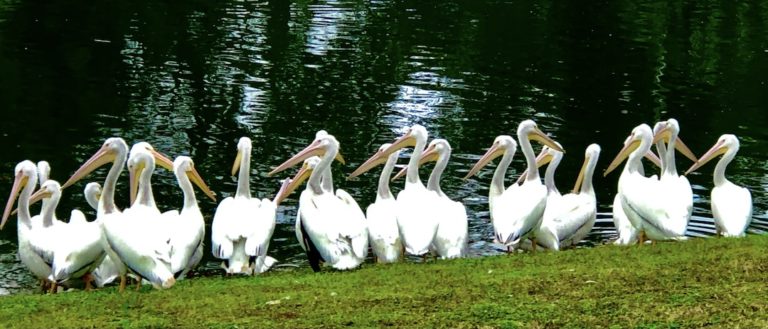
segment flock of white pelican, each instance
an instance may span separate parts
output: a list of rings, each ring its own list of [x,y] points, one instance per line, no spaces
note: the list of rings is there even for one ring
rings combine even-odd
[[[137,289],[144,281],[158,288],[169,288],[199,264],[204,254],[205,221],[196,199],[193,184],[212,200],[217,198],[198,173],[191,158],[179,155],[174,162],[144,141],[129,147],[121,137],[108,138],[99,150],[62,185],[49,178],[50,166],[45,162],[20,161],[14,170],[15,179],[0,225],[2,229],[17,202],[18,251],[20,260],[41,283],[42,287],[55,293],[57,286],[82,278],[87,290],[119,279],[119,291],[125,290],[128,274],[136,280]],[[382,146],[347,178],[354,178],[382,164],[375,201],[364,211],[348,192],[334,187],[331,166],[334,161],[344,162],[337,138],[323,130],[317,132],[311,144],[272,170],[268,176],[301,165],[294,178],[285,179],[273,200],[251,197],[249,181],[252,142],[248,137],[240,138],[231,174],[239,176],[235,195],[220,201],[211,224],[211,251],[227,274],[257,275],[270,269],[277,260],[267,255],[275,224],[277,205],[306,181],[306,186],[300,194],[294,232],[314,271],[320,271],[323,264],[342,271],[359,267],[372,251],[377,263],[401,262],[406,254],[425,258],[429,254],[445,259],[466,257],[468,245],[468,218],[465,205],[448,197],[439,184],[451,154],[451,145],[444,139],[428,140],[428,131],[419,124],[409,127],[403,136]],[[714,170],[711,206],[718,236],[743,236],[753,214],[750,191],[725,179],[725,169],[740,147],[735,135],[725,134],[698,160],[678,136],[680,128],[675,118],[657,123],[653,130],[646,124],[637,125],[603,175],[610,173],[626,159],[613,206],[614,221],[619,237],[614,243],[625,245],[663,240],[683,240],[692,211],[693,194],[687,178],[676,171],[675,152],[679,151],[694,162],[686,174],[723,154]],[[490,181],[488,203],[495,241],[507,249],[561,249],[575,245],[592,230],[596,217],[596,198],[592,180],[601,149],[596,143],[588,146],[573,191],[563,195],[554,184],[554,176],[565,150],[529,119],[519,123],[516,136],[500,135],[464,178],[470,178],[496,158],[501,157]],[[91,182],[84,187],[86,200],[96,211],[96,219],[89,222],[80,210],[72,210],[68,222],[57,218],[55,212],[63,189],[77,182],[99,167],[112,163],[103,185]],[[160,212],[153,197],[151,178],[156,166],[174,171],[184,199],[180,209]],[[130,206],[120,210],[113,201],[118,178],[127,164],[129,174]],[[505,187],[505,176],[519,145],[527,167],[515,182]],[[391,178],[402,148],[413,147],[408,165]],[[436,163],[425,185],[419,177],[419,167],[430,160]],[[646,176],[641,159],[647,158],[660,168],[660,175]],[[405,187],[394,197],[389,183],[405,175]],[[41,213],[33,216],[29,205],[42,200]],[[536,157],[531,141],[544,145]],[[543,183],[538,169],[547,163]],[[650,148],[655,144],[658,156]]]

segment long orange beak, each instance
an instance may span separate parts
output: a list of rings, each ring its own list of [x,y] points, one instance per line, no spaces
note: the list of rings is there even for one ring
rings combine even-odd
[[[191,182],[198,186],[205,195],[213,201],[216,202],[216,194],[208,186],[204,181],[195,167],[191,167],[186,173]]]
[[[689,174],[689,173],[694,171],[713,159],[720,155],[724,154],[728,151],[728,147],[724,145],[724,141],[719,141],[714,145],[697,161],[687,170],[686,169],[685,175]]]
[[[565,153],[564,149],[560,146],[553,140],[539,129],[535,128],[530,132],[528,136],[530,140],[535,140],[555,150],[560,152]]]
[[[313,169],[308,165],[304,164],[297,174],[287,183],[284,180],[283,185],[278,193],[275,197],[274,202],[277,204],[281,203],[285,198],[298,188],[304,181],[308,179]]]
[[[675,145],[675,149],[685,156],[689,159],[695,162],[698,160],[695,155],[687,146],[678,135]],[[671,137],[671,129],[668,125],[654,135],[653,144],[657,143],[659,140],[663,139],[665,143],[669,144]]]
[[[287,189],[290,184],[293,180],[291,178],[287,178],[282,181],[281,186],[273,201],[274,202],[276,207],[291,193],[287,193]]]
[[[110,150],[103,145],[99,150],[80,167],[62,186],[62,190],[63,189],[73,184],[100,167],[106,164],[114,161],[116,157],[116,152]]]
[[[414,147],[416,139],[410,135],[410,131],[391,144],[389,147],[382,151],[378,151],[348,176],[348,179],[358,176],[370,170],[380,164],[386,162],[388,156],[396,151],[406,147]]]
[[[474,175],[487,165],[494,159],[504,154],[504,149],[501,148],[498,143],[494,142],[494,143],[482,157],[478,161],[471,169],[468,173],[463,179],[465,180]]]
[[[11,210],[21,190],[29,181],[29,177],[20,172],[15,177],[14,183],[12,187],[11,192],[4,211],[2,219],[0,222],[0,229],[1,231],[6,222],[10,215]]]
[[[605,178],[606,176],[623,162],[628,156],[632,152],[637,149],[640,145],[640,140],[632,140],[631,142],[625,143],[624,147],[620,151],[610,164],[603,174]],[[628,139],[632,138],[631,135]]]

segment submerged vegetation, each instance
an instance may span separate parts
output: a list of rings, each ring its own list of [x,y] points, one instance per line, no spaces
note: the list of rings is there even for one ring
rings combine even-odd
[[[622,247],[609,245],[558,252],[544,252],[431,262],[427,264],[405,263],[386,265],[366,264],[359,270],[344,272],[328,270],[314,275],[309,268],[290,272],[270,272],[258,277],[205,277],[181,281],[171,289],[162,291],[144,287],[139,292],[128,289],[122,294],[112,287],[92,292],[74,292],[45,295],[20,294],[0,298],[0,328],[136,328],[153,327],[193,328],[334,327],[357,326],[369,327],[544,328],[635,328],[768,327],[768,301],[765,297],[765,274],[768,269],[768,236],[751,235],[744,239],[712,238],[644,246]]]

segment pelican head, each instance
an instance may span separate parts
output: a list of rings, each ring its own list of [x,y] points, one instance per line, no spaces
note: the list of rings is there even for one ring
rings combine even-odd
[[[654,144],[661,140],[668,144],[673,138],[675,141],[675,148],[692,161],[697,161],[696,157],[693,153],[678,136],[680,129],[678,121],[671,117],[670,119],[656,123],[653,130],[654,135],[653,140]]]
[[[534,140],[539,142],[557,151],[565,153],[564,149],[558,144],[538,128],[537,124],[532,120],[528,119],[521,122],[518,127],[517,133],[518,135],[518,140],[525,136],[530,140]]]
[[[30,205],[35,203],[43,199],[54,197],[60,197],[61,193],[61,184],[54,180],[48,180],[41,184],[40,189],[31,195],[29,202]]]
[[[143,174],[145,170],[150,174],[154,172],[155,168],[155,159],[149,151],[143,148],[136,149],[135,148],[131,150],[130,158],[129,156],[127,163],[129,174],[130,198],[130,204],[134,204],[138,190],[139,179]]]
[[[38,175],[39,183],[42,185],[44,182],[48,180],[50,175],[51,169],[50,164],[46,161],[42,160],[44,161],[40,161],[37,163]]]
[[[63,189],[73,184],[98,168],[108,163],[114,162],[119,154],[127,154],[128,150],[128,147],[126,143],[122,138],[117,137],[113,137],[107,139],[102,145],[100,149],[79,168],[62,186]]]
[[[517,143],[510,135],[498,135],[495,139],[492,145],[488,150],[473,167],[464,178],[465,180],[474,175],[481,169],[497,157],[502,156],[505,152],[509,152],[513,156],[517,148]]]
[[[320,157],[316,156],[312,156],[306,159],[305,159],[301,168],[294,176],[294,177],[283,181],[283,183],[280,190],[274,199],[274,203],[277,204],[281,203],[285,198],[298,188],[302,183],[308,179],[312,172],[317,166],[321,161]]]
[[[578,193],[582,186],[585,178],[585,173],[589,170],[591,173],[596,164],[600,154],[601,150],[600,146],[595,143],[589,145],[585,151],[585,158],[582,167],[579,172],[574,188],[572,191],[574,193]],[[591,164],[592,168],[588,168]]]
[[[29,184],[33,184],[32,189],[37,183],[37,167],[32,161],[24,160],[16,165],[14,172],[14,181],[9,198],[6,205],[0,225],[0,229],[2,229],[10,215],[10,213],[17,198],[22,189],[26,187]]]
[[[237,147],[237,154],[232,167],[231,174],[233,177],[237,173],[240,168],[243,157],[247,154],[250,155],[252,148],[252,142],[250,138],[246,137],[241,137],[238,142]]]
[[[216,200],[216,195],[207,185],[203,180],[199,173],[195,168],[193,160],[187,156],[177,156],[173,163],[173,169],[175,173],[184,173],[189,179],[193,183],[198,186],[205,195],[215,202]]]
[[[358,176],[370,170],[375,167],[383,161],[386,160],[389,155],[397,151],[407,147],[415,147],[418,141],[422,141],[426,142],[428,135],[426,128],[418,124],[414,124],[399,138],[383,151],[381,150],[372,156],[361,165],[352,173],[348,177],[348,179]]]
[[[313,156],[324,156],[328,153],[333,154],[335,159],[343,164],[345,161],[338,151],[339,147],[339,142],[335,137],[322,130],[316,133],[316,137],[314,141],[304,149],[268,173],[268,176],[271,176],[295,165]]]
[[[433,139],[430,143],[422,155],[419,161],[420,166],[428,162],[433,162],[438,161],[441,157],[445,157],[451,150],[450,144],[447,140],[443,139]],[[393,181],[405,175],[407,171],[407,167],[403,167],[392,179]]]
[[[719,137],[717,142],[697,161],[685,172],[686,175],[696,170],[708,162],[720,155],[724,154],[729,151],[735,153],[737,152],[740,146],[739,140],[735,135],[731,134],[724,134]]]
[[[643,123],[634,128],[629,136],[625,139],[623,147],[611,163],[604,173],[605,177],[620,164],[633,152],[642,146],[646,147],[643,152],[644,156],[650,149],[650,142],[653,137],[652,129],[647,124]],[[644,146],[642,141],[647,141]]]

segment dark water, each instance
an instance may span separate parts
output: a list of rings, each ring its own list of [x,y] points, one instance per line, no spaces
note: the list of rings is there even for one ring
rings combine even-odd
[[[8,1],[0,5],[0,196],[8,197],[14,165],[24,159],[50,161],[54,179],[64,180],[110,136],[121,136],[130,144],[144,139],[168,155],[191,155],[204,178],[221,199],[234,192],[236,181],[229,173],[240,135],[254,139],[251,187],[259,197],[273,197],[280,180],[264,174],[308,144],[320,128],[335,135],[349,164],[334,166],[336,177],[344,177],[384,143],[398,137],[409,124],[426,125],[431,137],[447,138],[455,151],[443,182],[444,191],[467,205],[470,219],[470,244],[474,256],[499,253],[493,244],[486,201],[492,166],[466,182],[460,179],[499,134],[514,135],[518,122],[531,117],[568,150],[556,179],[562,191],[571,188],[587,145],[594,142],[603,146],[598,173],[607,166],[634,125],[675,117],[681,124],[681,138],[700,156],[725,132],[739,135],[742,149],[727,171],[731,180],[752,190],[756,214],[750,232],[761,233],[766,219],[768,86],[768,2],[667,1],[517,2],[491,1],[192,1],[173,3],[149,1]],[[30,289],[34,280],[16,259],[15,220],[0,235],[0,294]],[[296,196],[280,207],[271,252],[283,264],[306,265],[293,233]],[[688,177],[694,186],[696,218],[690,223],[690,235],[707,236],[713,233],[708,201],[713,164]],[[619,173],[595,178],[601,220],[585,245],[604,242],[616,237],[609,214]],[[156,197],[161,210],[181,207],[181,194],[171,173],[159,171],[154,177]],[[336,180],[337,186],[348,190],[364,208],[374,197],[377,172],[364,175],[360,181]],[[81,183],[67,190],[57,214],[64,218],[74,206],[86,210]],[[209,220],[217,205],[198,194],[201,207]],[[202,272],[215,273],[216,261],[208,255]],[[523,156],[516,154],[513,173],[523,170]],[[128,203],[125,187],[117,192],[118,205]],[[87,179],[103,182],[104,169]],[[679,169],[691,164],[679,158]]]

